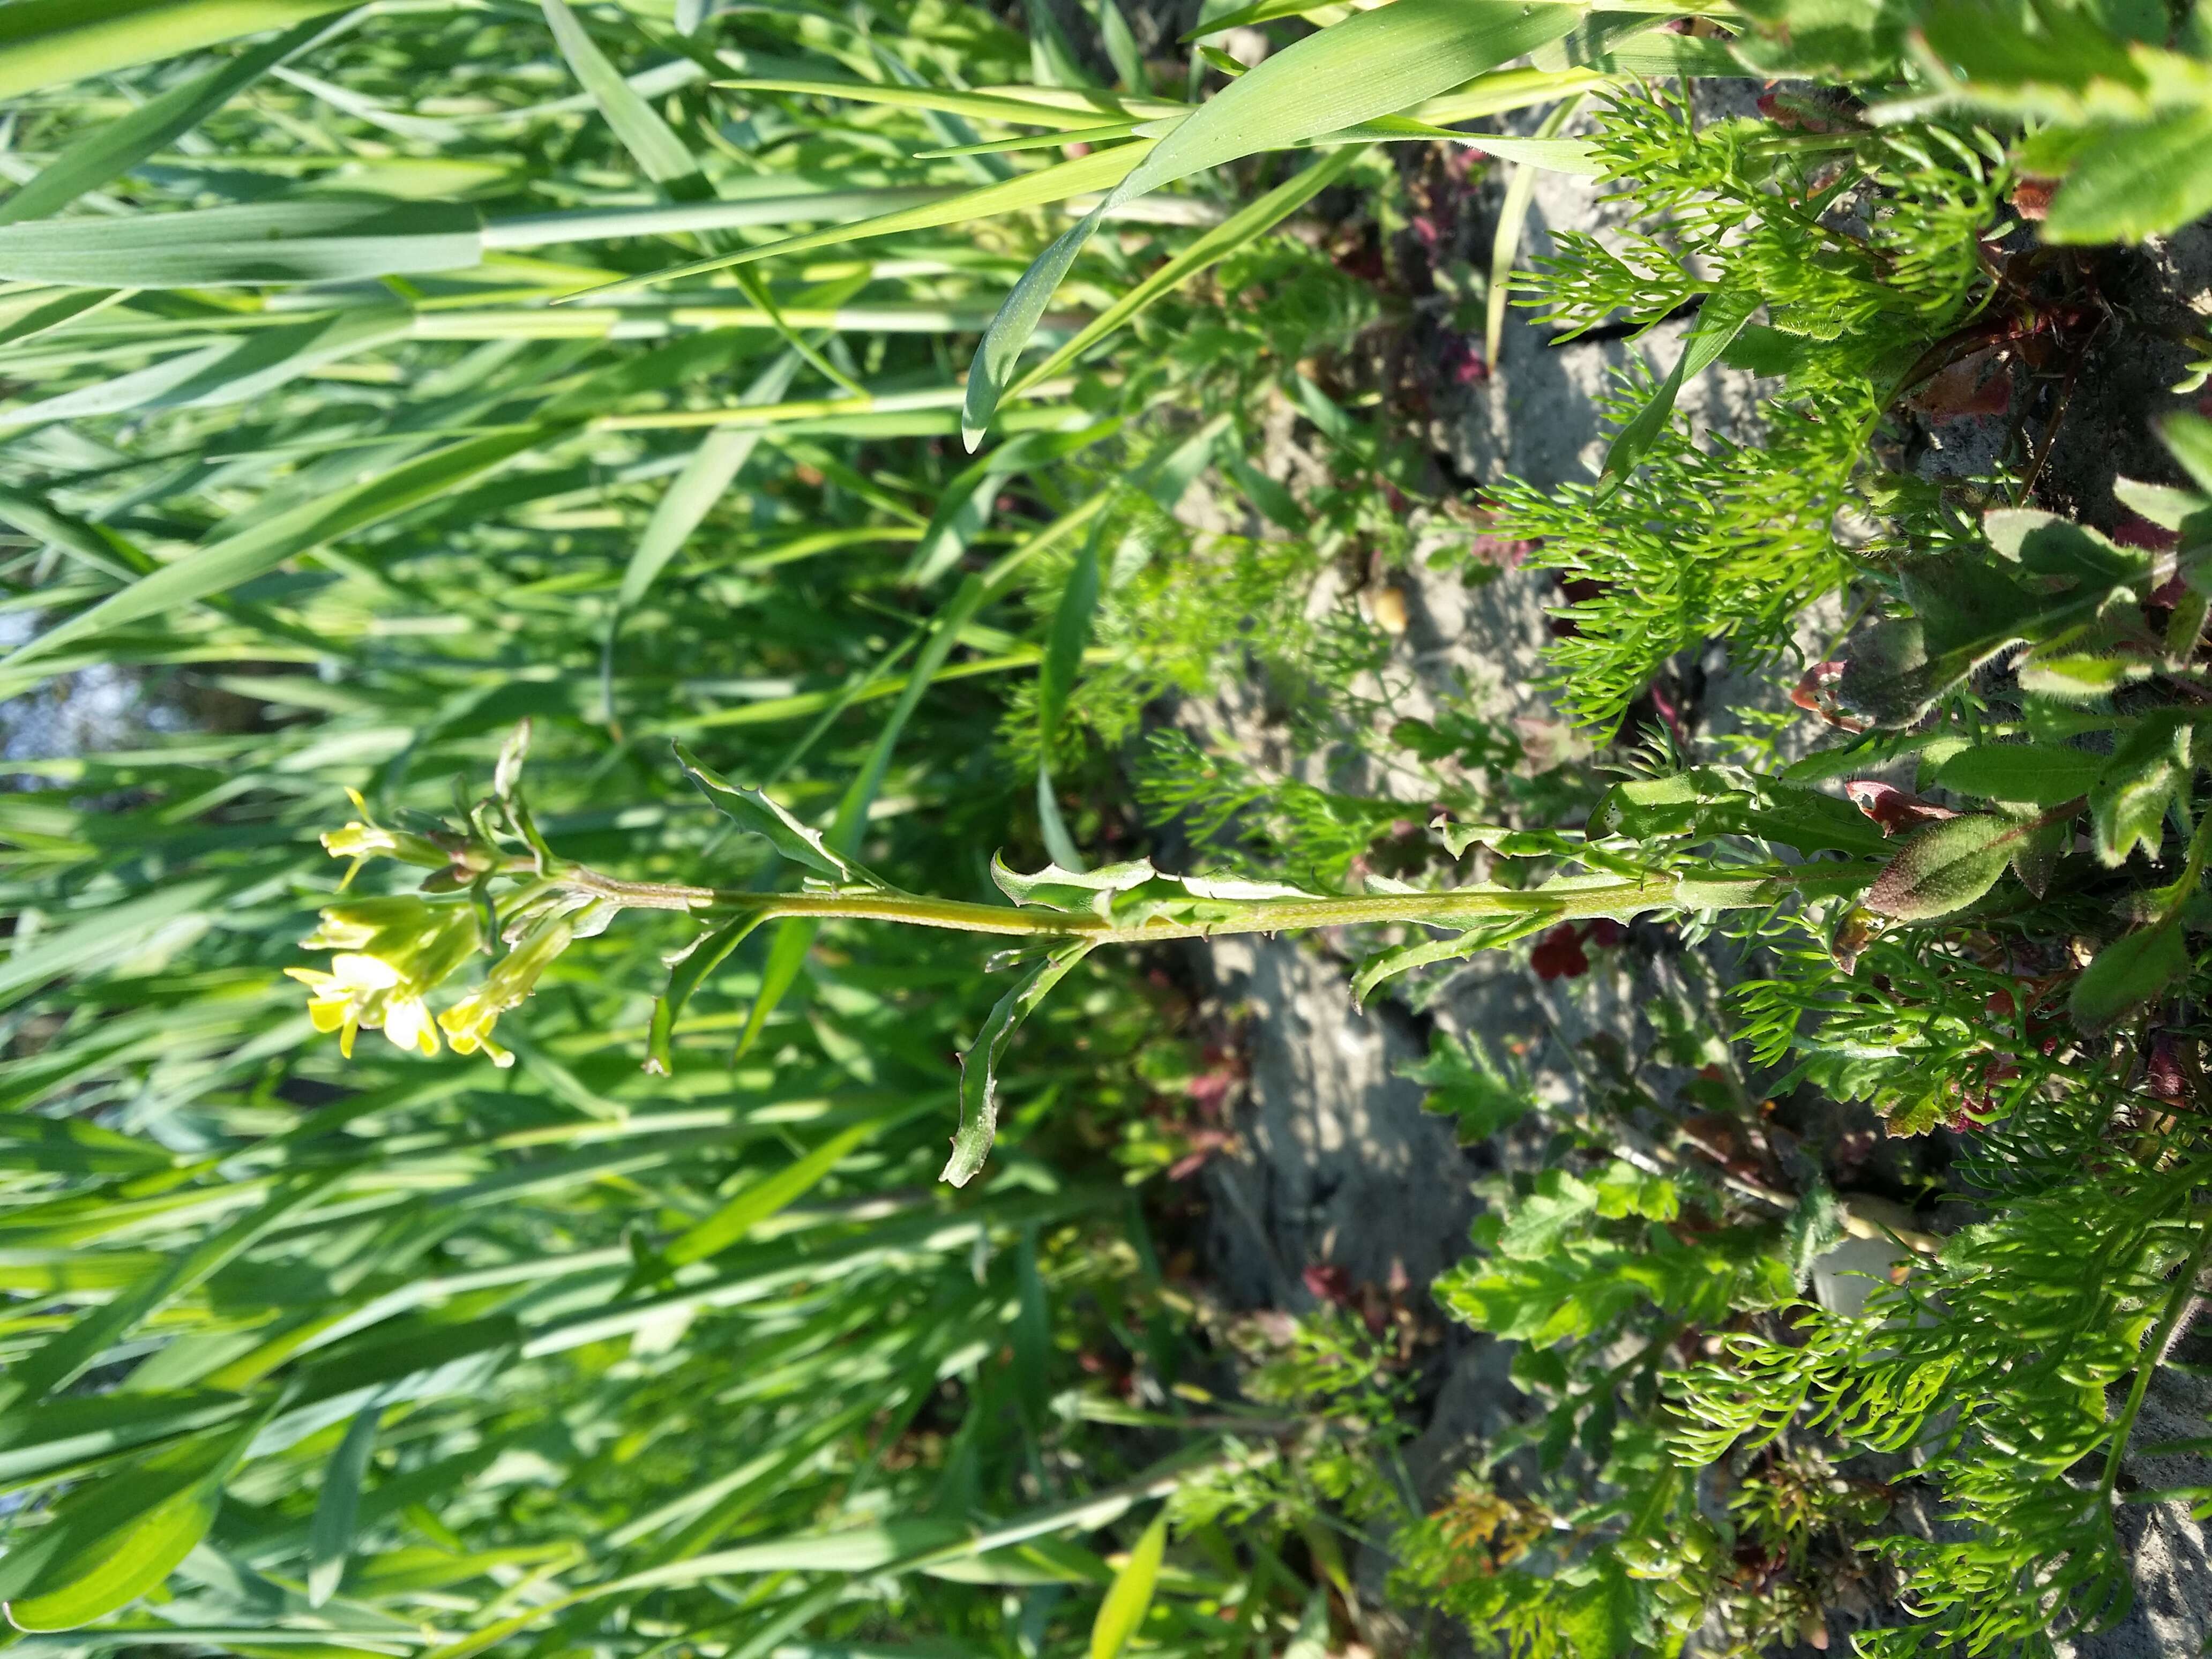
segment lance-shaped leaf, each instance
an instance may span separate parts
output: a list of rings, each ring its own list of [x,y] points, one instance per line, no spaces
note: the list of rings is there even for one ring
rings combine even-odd
[[[2158,429],[2178,461],[2201,490],[2212,493],[2212,421],[2201,415],[2185,412],[2167,416],[2158,423]],[[2178,524],[2168,526],[2178,529],[2183,527]],[[2199,501],[2197,509],[2208,504]]]
[[[686,775],[708,799],[746,833],[766,838],[779,854],[845,884],[885,890],[888,884],[861,866],[830,848],[822,833],[804,824],[758,789],[732,784],[704,768],[686,747],[678,743],[675,752]]]
[[[2027,509],[1995,509],[1984,515],[1984,531],[1992,545],[2035,575],[2063,579],[2070,585],[2108,587],[2137,582],[2149,572],[2150,560],[2139,550],[2122,547],[2094,530],[2050,513]]]
[[[2148,714],[2118,747],[2088,794],[2097,855],[2107,866],[2118,866],[2139,844],[2154,859],[2159,853],[2166,810],[2188,781],[2193,730],[2177,710],[2161,709]]]
[[[1035,965],[995,1006],[974,1044],[963,1058],[959,1094],[962,1119],[953,1139],[952,1152],[939,1177],[955,1187],[964,1186],[982,1167],[994,1138],[998,1109],[998,1066],[1011,1039],[1026,1016],[1094,946],[1094,941],[1083,939],[1057,947]]]
[[[1376,988],[1405,973],[1439,962],[1462,960],[1484,951],[1504,946],[1552,924],[1559,917],[1560,910],[1546,908],[1489,921],[1455,934],[1426,939],[1375,953],[1362,962],[1354,975],[1352,989],[1355,1006],[1362,1006]]]
[[[675,1025],[690,995],[765,918],[765,911],[757,911],[702,936],[672,965],[669,984],[656,1000],[651,1019],[644,1070],[657,1076],[673,1075],[672,1036]]]
[[[1088,914],[1104,919],[1111,915],[1115,895],[1136,889],[1159,878],[1150,860],[1140,859],[1088,872],[1070,871],[1053,863],[1030,875],[1013,871],[994,853],[990,870],[994,883],[1018,906],[1036,906],[1071,914]]]
[[[2169,920],[2129,934],[2105,947],[2078,978],[2069,998],[2069,1012],[2078,1026],[2092,1033],[2104,1030],[2130,1008],[2157,995],[2187,972],[2191,963],[2185,937],[2179,921]]]
[[[2062,816],[2031,823],[2011,842],[2011,862],[2014,874],[2037,899],[2045,896],[2061,860],[2072,846],[2074,833],[2071,820]]]
[[[2054,807],[2087,792],[2106,764],[2107,757],[2056,743],[1978,744],[1953,754],[1936,769],[1935,781],[1940,787],[1990,800]]]
[[[2163,114],[2153,121],[2107,124],[2067,135],[2065,179],[2051,204],[2040,233],[2050,242],[2083,244],[2136,241],[2179,228],[2212,210],[2212,171],[2203,164],[2208,149],[2212,149],[2212,105],[2201,105]]]
[[[1907,725],[1973,671],[2009,647],[2093,617],[2105,594],[2045,596],[2034,593],[2001,565],[1948,554],[1917,560],[1902,574],[1901,583],[1917,616],[1883,622],[1855,639],[1836,690],[1843,704],[1886,726]]]
[[[1924,921],[1950,914],[1978,900],[1995,884],[2012,856],[2012,842],[2022,826],[1991,814],[1968,814],[1927,825],[1905,838],[1893,858],[1868,890],[1863,902],[1869,910],[1902,921]]]
[[[2182,532],[2192,516],[2212,510],[2212,499],[2195,491],[2124,477],[2114,479],[2113,492],[2121,503],[2159,527],[2177,532]],[[2209,440],[2204,465],[2212,471],[2212,440]],[[2193,416],[2189,419],[2212,432],[2212,422]]]

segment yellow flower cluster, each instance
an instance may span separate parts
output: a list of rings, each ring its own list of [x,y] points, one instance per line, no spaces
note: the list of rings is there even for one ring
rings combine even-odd
[[[438,904],[414,895],[353,901],[324,909],[319,927],[302,943],[306,948],[334,951],[329,971],[289,967],[286,974],[310,988],[309,1017],[317,1031],[341,1033],[341,1052],[350,1058],[358,1030],[380,1029],[393,1044],[432,1056],[440,1051],[437,1030],[424,998],[477,950],[482,938],[477,911],[469,902]]]

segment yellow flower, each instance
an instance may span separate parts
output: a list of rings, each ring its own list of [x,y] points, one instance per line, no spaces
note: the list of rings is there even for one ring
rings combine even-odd
[[[311,950],[360,951],[371,946],[380,934],[391,933],[395,942],[404,941],[436,927],[441,919],[436,908],[422,897],[405,895],[353,900],[328,907],[320,911],[318,927],[301,942],[303,948]]]
[[[358,790],[347,791],[364,818],[349,823],[338,830],[325,832],[319,837],[330,856],[360,860],[386,855],[420,866],[436,868],[450,865],[453,855],[427,837],[410,832],[388,830],[367,821],[368,808]]]
[[[398,970],[384,958],[347,951],[333,957],[331,971],[288,967],[286,974],[308,987],[313,994],[307,1008],[312,1024],[319,1032],[339,1031],[341,1052],[349,1060],[359,1029],[382,1029],[395,1045],[431,1054],[438,1053],[438,1042],[422,998],[406,993]]]
[[[466,1055],[481,1049],[501,1069],[512,1066],[515,1056],[492,1040],[490,1033],[503,1007],[489,994],[489,988],[465,996],[438,1018],[455,1054]]]
[[[489,1034],[500,1014],[528,998],[545,968],[568,945],[574,935],[574,923],[566,916],[541,919],[488,974],[484,985],[445,1012],[439,1019],[456,1053],[466,1054],[482,1048],[500,1067],[512,1066],[514,1056],[493,1042]]]
[[[424,999],[477,949],[481,933],[475,907],[465,903],[436,904],[416,896],[358,900],[326,908],[306,945],[335,951],[329,970],[289,968],[285,973],[310,988],[310,1020],[318,1031],[340,1033],[341,1052],[350,1059],[358,1030],[380,1029],[395,1046],[433,1056],[441,1050],[437,1026]]]

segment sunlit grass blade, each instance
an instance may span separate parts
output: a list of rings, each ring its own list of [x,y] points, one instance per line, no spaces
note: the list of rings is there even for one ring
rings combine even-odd
[[[1213,228],[1147,276],[1014,384],[1014,395],[1070,368],[1093,347],[1164,295],[1273,228],[1350,170],[1362,153],[1358,146],[1347,146],[1324,157]]]
[[[479,216],[463,204],[325,198],[283,204],[210,208],[181,212],[18,222],[0,229],[0,278],[85,287],[163,289],[361,279],[454,271],[475,267],[483,253]]]
[[[0,98],[9,98],[57,82],[74,81],[198,50],[239,37],[294,25],[340,9],[327,0],[109,0],[93,7],[66,0],[18,0],[0,10]]]
[[[728,254],[715,255],[615,283],[576,297],[621,293],[769,258],[785,258],[861,240],[960,222],[1056,203],[1119,184],[1150,150],[1152,141],[1139,140],[957,194],[937,202]]]
[[[36,177],[0,202],[0,225],[49,216],[88,192],[101,188],[193,127],[274,67],[331,38],[359,15],[356,10],[311,18],[272,40],[254,46],[199,80],[173,88],[122,118],[92,131],[49,163]]]
[[[1400,110],[1446,91],[1570,31],[1580,14],[1569,6],[1522,6],[1510,0],[1397,0],[1298,42],[1238,78],[1168,133],[1109,194],[1105,204],[1041,255],[1002,307],[977,349],[963,416],[963,438],[972,450],[989,422],[1001,391],[1058,283],[1095,229],[1105,209],[1194,173],[1261,150],[1285,148]]]

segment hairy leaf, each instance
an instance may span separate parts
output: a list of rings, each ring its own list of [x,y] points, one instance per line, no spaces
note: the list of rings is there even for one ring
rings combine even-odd
[[[1895,855],[1867,892],[1863,901],[1868,909],[1904,922],[1931,920],[1963,908],[1984,895],[2002,874],[2012,854],[2011,842],[2020,828],[2010,820],[1988,814],[1968,814],[1924,826],[1905,838]]]

